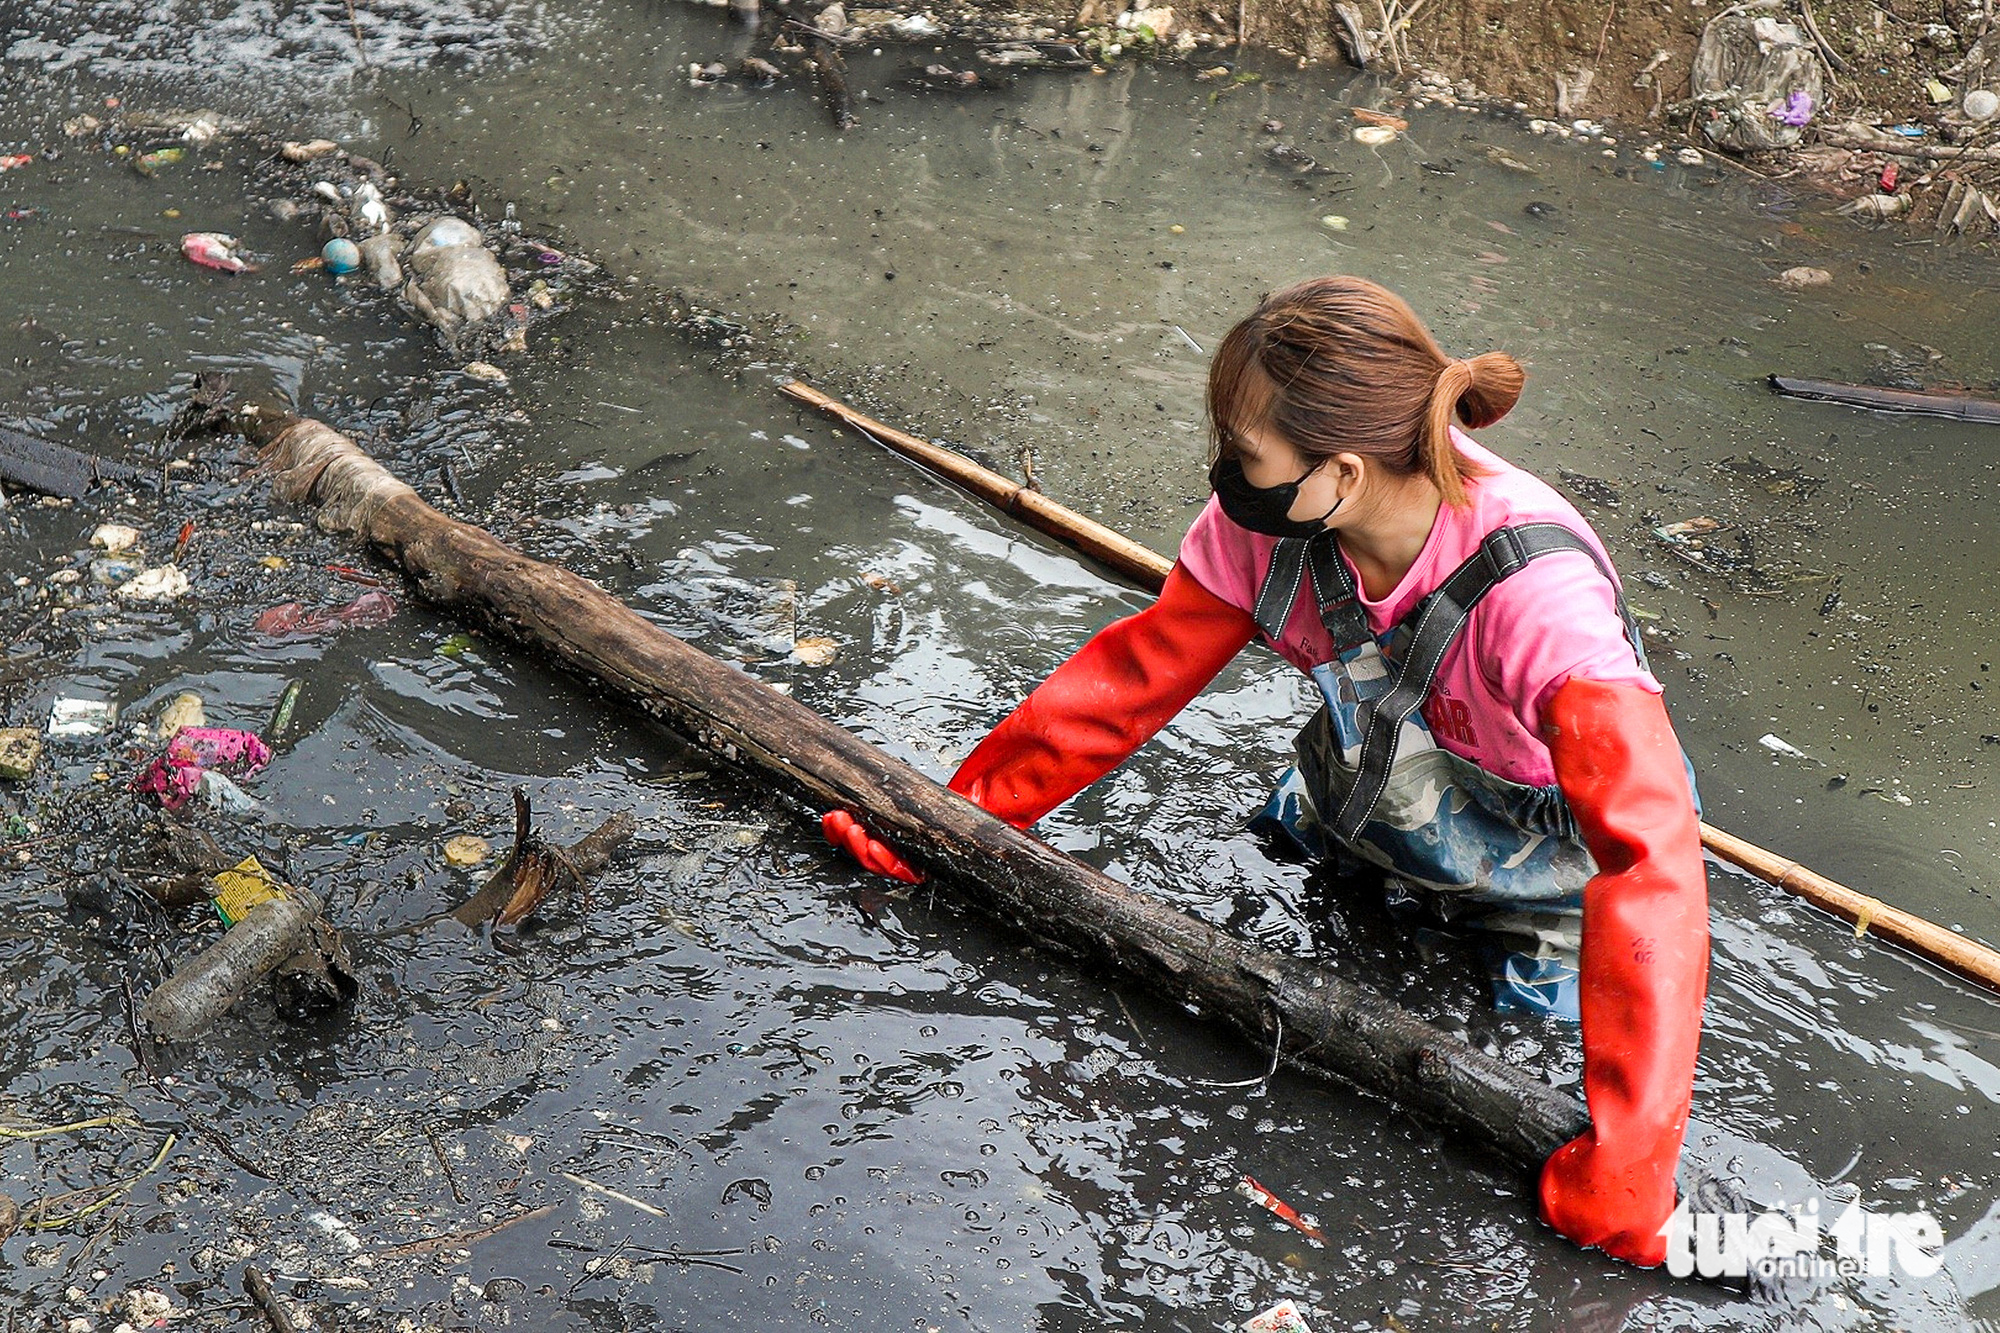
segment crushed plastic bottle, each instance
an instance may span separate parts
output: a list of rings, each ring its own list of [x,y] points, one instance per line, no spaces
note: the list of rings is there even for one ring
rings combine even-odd
[[[181,243],[182,252],[186,258],[200,265],[233,274],[258,271],[259,265],[240,254],[238,240],[228,234],[209,232],[198,232],[185,235]]]

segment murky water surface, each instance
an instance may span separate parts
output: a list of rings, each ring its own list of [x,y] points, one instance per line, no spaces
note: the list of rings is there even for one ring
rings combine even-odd
[[[202,935],[120,886],[159,858],[117,787],[141,749],[130,734],[60,743],[6,811],[84,834],[19,847],[0,944],[7,1124],[70,1122],[128,1109],[143,1126],[0,1142],[16,1199],[139,1175],[173,1132],[173,1151],[113,1207],[0,1248],[16,1328],[48,1327],[147,1278],[217,1327],[258,1321],[234,1293],[248,1257],[339,1327],[711,1328],[1221,1328],[1290,1295],[1323,1327],[2000,1326],[1994,1002],[1752,881],[1713,874],[1715,955],[1695,1136],[1833,1186],[1829,1196],[1940,1219],[1950,1282],[1850,1281],[1780,1314],[1575,1251],[1538,1224],[1523,1182],[1371,1102],[1294,1077],[1172,1007],[1021,944],[931,890],[889,892],[822,848],[807,821],[576,683],[409,604],[388,627],[278,645],[250,629],[264,606],[353,596],[325,567],[357,556],[274,505],[231,447],[164,440],[192,371],[222,370],[349,430],[440,505],[449,461],[469,517],[608,586],[651,615],[939,777],[1075,643],[1144,597],[777,396],[789,366],[1014,468],[1029,454],[1050,490],[1169,550],[1200,498],[1202,348],[1271,285],[1330,268],[1369,273],[1405,291],[1454,351],[1509,348],[1531,363],[1530,395],[1488,442],[1578,494],[1625,569],[1716,822],[1973,935],[2000,941],[1993,894],[1996,622],[1985,547],[1995,489],[1991,432],[1769,399],[1765,372],[1995,384],[1990,259],[1851,232],[1788,187],[1541,142],[1506,123],[1433,110],[1382,150],[1349,142],[1347,109],[1377,90],[1270,65],[1260,83],[1198,83],[1183,69],[1023,75],[1011,90],[960,99],[906,89],[908,67],[965,51],[855,53],[863,126],[835,137],[805,87],[689,89],[685,69],[741,44],[712,11],[640,5],[389,5],[356,5],[370,65],[358,68],[345,6],[15,6],[3,41],[14,137],[63,154],[2,175],[0,409],[8,422],[161,471],[164,491],[7,512],[7,723],[36,724],[59,694],[115,699],[132,721],[194,688],[217,724],[259,727],[289,680],[305,683],[296,733],[223,837],[327,897],[365,985],[352,1015],[314,1027],[249,1004],[202,1042],[152,1056],[177,1101],[134,1069],[121,983],[145,991]],[[1300,681],[1249,653],[1151,747],[1042,826],[1051,842],[1262,945],[1317,957],[1565,1085],[1580,1072],[1572,1031],[1490,1014],[1463,950],[1423,951],[1347,887],[1271,862],[1240,830],[1307,712]],[[57,125],[111,97],[260,116],[283,133],[331,133],[435,188],[457,181],[642,285],[575,303],[489,386],[380,296],[288,271],[317,241],[265,216],[249,149],[224,141],[149,179]],[[585,903],[498,936],[427,923],[477,886],[440,854],[455,833],[507,842],[516,783],[558,837],[631,809],[642,831]],[[192,520],[188,597],[148,610],[97,593],[58,619],[38,594],[120,512],[159,557]],[[753,359],[671,330],[647,284],[683,287],[759,332]],[[232,279],[180,259],[179,234],[229,230],[273,262]],[[1734,525],[1698,568],[1651,536],[1653,525],[1703,515]],[[1321,1222],[1318,1245],[1230,1192],[1246,1172]],[[1264,120],[1340,174],[1298,176],[1266,158]],[[1833,288],[1790,295],[1767,280],[1800,262],[1832,269]],[[837,642],[830,666],[791,660],[802,636]]]

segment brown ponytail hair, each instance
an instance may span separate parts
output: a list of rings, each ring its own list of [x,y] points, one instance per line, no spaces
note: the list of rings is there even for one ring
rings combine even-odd
[[[1309,279],[1267,297],[1224,337],[1211,364],[1207,393],[1213,455],[1229,453],[1237,432],[1267,424],[1291,443],[1308,462],[1319,463],[1345,452],[1376,460],[1396,475],[1424,474],[1449,505],[1467,504],[1465,481],[1484,472],[1454,448],[1449,434],[1453,416],[1476,430],[1497,421],[1517,402],[1525,379],[1520,365],[1505,353],[1486,353],[1461,362],[1446,356],[1416,314],[1399,296],[1372,282],[1347,275]]]

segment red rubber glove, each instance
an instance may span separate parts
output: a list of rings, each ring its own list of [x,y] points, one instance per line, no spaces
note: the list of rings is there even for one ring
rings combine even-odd
[[[1256,634],[1252,616],[1214,596],[1175,564],[1153,606],[1101,629],[1027,697],[963,762],[948,787],[1017,828],[1025,828],[1121,762],[1177,714]],[[846,811],[831,811],[822,818],[825,835],[868,869],[918,882],[920,878],[887,846],[867,835]]]
[[[885,844],[871,837],[853,816],[844,810],[831,810],[822,815],[822,830],[828,841],[836,847],[845,850],[867,870],[912,884],[923,883],[923,876],[914,870],[896,853]]]
[[[1016,828],[1025,828],[1118,765],[1191,701],[1256,634],[1250,614],[1214,596],[1176,563],[1152,607],[1103,628],[1038,686],[962,763],[948,786]]]
[[[1572,678],[1556,692],[1545,714],[1555,775],[1600,871],[1585,885],[1580,972],[1584,1091],[1592,1123],[1590,1130],[1550,1155],[1540,1177],[1542,1219],[1571,1239],[1643,1267],[1657,1266],[1666,1258],[1665,1226],[1676,1204],[1675,1171],[1688,1120],[1708,965],[1707,887],[1698,826],[1682,755],[1660,697],[1635,686]]]

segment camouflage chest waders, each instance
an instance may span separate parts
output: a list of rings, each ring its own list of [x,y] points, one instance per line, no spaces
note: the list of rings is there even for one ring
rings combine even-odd
[[[1296,740],[1297,761],[1253,825],[1281,835],[1309,855],[1323,856],[1331,843],[1387,872],[1391,910],[1478,929],[1502,1009],[1527,1009],[1575,1019],[1582,888],[1596,870],[1559,788],[1511,782],[1438,745],[1420,711],[1445,656],[1485,594],[1536,558],[1564,550],[1588,554],[1616,589],[1616,577],[1588,542],[1558,523],[1532,523],[1495,529],[1455,572],[1379,638],[1373,635],[1333,532],[1278,542],[1252,614],[1266,638],[1277,640],[1307,579],[1336,656],[1310,671],[1324,701]],[[1620,592],[1616,603],[1638,663],[1645,669],[1644,648]]]

